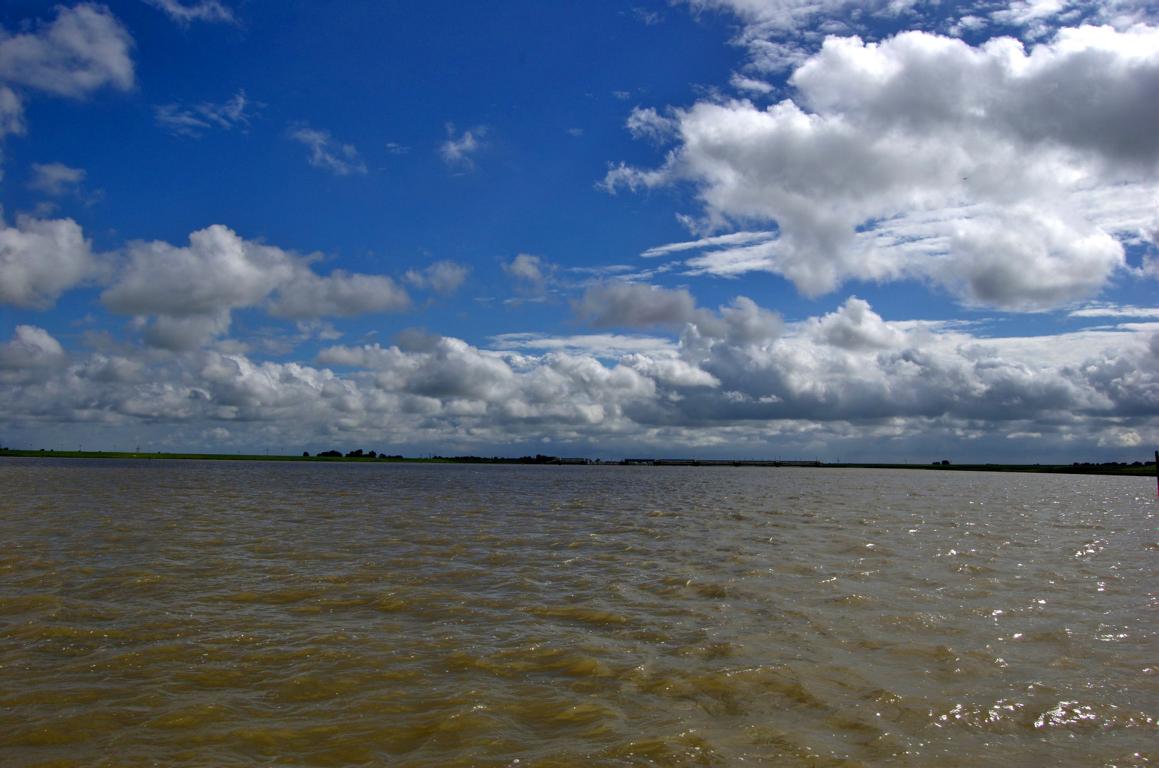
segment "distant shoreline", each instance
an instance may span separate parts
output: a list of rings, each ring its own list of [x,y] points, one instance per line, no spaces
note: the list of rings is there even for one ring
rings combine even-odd
[[[708,459],[650,459],[596,460],[539,456],[509,457],[443,456],[421,457],[350,455],[289,455],[91,451],[27,450],[0,448],[0,457],[34,458],[242,461],[361,463],[373,464],[388,463],[532,465],[601,466],[687,466],[701,467],[732,466],[782,468],[787,467],[809,467],[825,469],[891,469],[1113,475],[1151,477],[1156,475],[1155,461],[1130,463],[1120,462],[1056,464],[941,463],[935,461],[928,464],[904,463],[844,462]]]

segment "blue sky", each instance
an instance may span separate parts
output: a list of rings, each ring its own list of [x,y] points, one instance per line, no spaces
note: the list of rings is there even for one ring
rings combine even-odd
[[[125,0],[106,5],[9,1],[0,14],[0,445],[295,452],[360,447],[393,453],[723,456],[925,461],[932,458],[1046,461],[1144,458],[1159,439],[1159,18],[1145,2],[846,3],[841,0],[692,0],[668,3],[430,3]]]

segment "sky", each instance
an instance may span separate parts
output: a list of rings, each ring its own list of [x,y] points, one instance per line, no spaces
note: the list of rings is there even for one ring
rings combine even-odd
[[[914,0],[676,0],[665,2],[390,3],[366,0],[119,0],[107,4],[8,0],[0,8],[0,445],[22,448],[293,453],[360,449],[414,456],[437,454],[820,459],[828,461],[1145,461],[1159,440],[1159,9],[1143,0],[979,0],[952,4]]]

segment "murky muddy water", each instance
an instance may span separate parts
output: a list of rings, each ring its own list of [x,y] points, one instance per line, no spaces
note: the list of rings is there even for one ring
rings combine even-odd
[[[1159,761],[1159,513],[1153,479],[830,469],[557,467],[0,460],[0,766],[23,766],[868,765],[927,766],[1149,765]]]

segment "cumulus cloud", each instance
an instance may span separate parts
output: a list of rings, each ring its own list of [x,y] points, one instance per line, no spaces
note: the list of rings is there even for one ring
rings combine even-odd
[[[885,349],[896,346],[903,336],[898,331],[890,327],[880,316],[873,312],[868,302],[856,297],[850,297],[839,310],[819,318],[813,331],[817,339],[827,344],[850,350]]]
[[[179,24],[186,25],[194,21],[198,21],[236,24],[237,20],[232,11],[218,0],[195,0],[191,2],[181,2],[181,0],[144,0],[150,5],[162,11]]]
[[[141,315],[137,324],[141,329],[144,340],[151,346],[172,351],[187,351],[197,349],[211,339],[228,333],[231,323],[230,311],[223,309],[202,314],[184,315],[173,315],[163,314],[157,315],[149,322]]]
[[[0,350],[0,366],[7,385],[0,389],[0,421],[11,435],[33,423],[103,423],[126,429],[156,423],[191,435],[222,428],[239,437],[310,445],[321,439],[382,441],[386,445],[489,451],[547,436],[582,453],[717,451],[727,455],[860,444],[879,456],[930,436],[946,445],[980,441],[994,451],[1088,451],[1115,452],[1153,442],[1159,435],[1159,338],[1151,331],[1087,330],[1046,337],[986,338],[946,323],[886,320],[864,301],[853,297],[829,313],[790,324],[744,296],[717,311],[696,311],[675,343],[622,336],[623,355],[601,359],[588,341],[526,337],[489,349],[429,333],[403,333],[395,345],[327,346],[312,365],[263,361],[238,353],[196,349],[177,356],[101,352],[69,355],[43,330],[23,325]],[[212,322],[212,316],[190,315],[191,320]]]
[[[107,307],[117,313],[153,318],[146,330],[146,340],[169,349],[189,349],[228,331],[231,310],[262,306],[275,316],[298,319],[406,310],[410,302],[406,292],[387,276],[349,273],[339,270],[323,277],[312,270],[309,259],[273,246],[247,241],[225,226],[215,225],[191,234],[188,246],[176,246],[163,242],[135,242],[127,246],[123,266],[101,298]]]
[[[503,263],[503,269],[514,281],[517,289],[521,294],[537,297],[541,296],[545,293],[549,281],[556,267],[537,255],[519,253],[511,261]]]
[[[207,131],[216,129],[228,131],[238,129],[245,130],[249,125],[258,106],[248,99],[244,90],[238,91],[232,98],[220,103],[205,102],[190,106],[175,104],[160,105],[155,108],[154,113],[156,123],[174,135],[192,138],[199,138]],[[302,142],[312,146],[311,142],[298,138]],[[325,145],[325,136],[321,140]]]
[[[1078,228],[1056,216],[1016,208],[1004,215],[986,219],[972,219],[961,222],[951,237],[950,250],[955,257],[945,266],[945,272],[930,274],[969,303],[1018,310],[1031,310],[1052,308],[1097,294],[1112,273],[1124,266],[1123,247],[1110,234],[1095,227]]]
[[[1159,137],[1147,127],[1159,119],[1159,108],[1151,97],[1159,93],[1159,27],[1137,26],[1120,32],[1109,27],[1086,26],[1059,30],[1054,39],[1028,49],[1011,38],[995,38],[975,48],[955,39],[919,32],[903,33],[873,45],[856,38],[828,38],[819,53],[796,70],[791,79],[806,107],[822,115],[842,115],[865,127],[948,130],[951,126],[969,133],[995,134],[1009,140],[1020,139],[1032,147],[1047,145],[1087,152],[1104,161],[1154,166],[1159,157]]]
[[[447,260],[440,260],[421,270],[412,269],[405,273],[404,278],[408,284],[420,289],[428,289],[441,296],[449,296],[456,292],[466,279],[470,272],[470,267]]]
[[[731,343],[748,344],[769,342],[781,334],[784,325],[778,313],[762,308],[748,297],[740,296],[715,312],[698,306],[687,289],[668,289],[651,285],[615,281],[590,285],[579,300],[573,302],[573,309],[578,319],[596,328],[664,328],[684,331],[684,341],[696,340],[697,344],[724,339]]]
[[[219,311],[258,304],[276,288],[290,281],[295,273],[292,257],[280,249],[243,240],[226,226],[215,225],[191,234],[188,247],[176,246],[161,241],[131,243],[127,249],[127,262],[114,284],[103,293],[103,302],[113,311],[125,314],[162,314],[178,317],[212,314]]]
[[[590,286],[573,307],[578,317],[596,328],[626,327],[631,328],[664,327],[679,328],[696,318],[698,312],[692,295],[685,289],[666,289],[650,285],[620,282],[611,282]]]
[[[339,176],[367,174],[367,168],[359,152],[353,145],[340,142],[334,139],[328,131],[314,129],[307,126],[297,126],[292,128],[289,135],[291,139],[305,145],[310,151],[308,160],[311,165]]]
[[[1085,429],[1084,423],[1135,415],[1153,431],[1159,411],[1159,370],[1145,335],[1084,332],[1052,338],[990,340],[925,323],[886,322],[865,302],[853,297],[834,313],[788,326],[782,335],[748,343],[732,338],[708,339],[694,325],[681,341],[684,359],[719,380],[718,394],[704,392],[691,395],[681,402],[682,418],[709,424],[734,419],[768,422],[797,419],[819,422],[887,420],[907,433],[923,424],[988,433],[1015,431],[1003,424],[1036,423],[1054,430]],[[639,418],[669,419],[674,416],[654,406]]]
[[[22,216],[17,219],[15,226],[9,226],[0,218],[0,304],[8,304],[26,308],[43,309],[50,307],[63,292],[80,284],[94,275],[98,268],[88,240],[84,237],[81,227],[70,219],[47,220]]]
[[[1155,200],[1159,198],[1159,134],[1148,127],[1159,123],[1159,27],[1079,27],[1027,50],[1009,37],[974,47],[955,39],[922,32],[902,33],[878,43],[833,36],[790,77],[796,96],[763,109],[747,101],[702,101],[672,114],[679,124],[680,142],[660,168],[615,167],[604,180],[608,188],[648,188],[691,182],[704,206],[704,224],[715,229],[754,222],[777,225],[775,238],[702,254],[689,265],[702,272],[729,275],[760,269],[785,275],[806,295],[824,294],[847,280],[919,279],[938,284],[967,303],[1013,310],[1045,309],[1095,295],[1125,263],[1122,243],[1156,227]]]
[[[782,319],[776,312],[760,307],[755,301],[743,296],[737,296],[730,305],[720,307],[717,319],[703,317],[699,320],[701,335],[718,336],[734,343],[747,344],[757,344],[770,342],[782,334],[784,326]]]
[[[544,427],[571,429],[579,427],[600,429],[605,422],[619,422],[624,403],[655,395],[655,383],[631,367],[619,364],[609,367],[590,357],[551,353],[539,358],[498,354],[480,350],[457,339],[436,337],[417,349],[373,345],[359,348],[339,347],[323,351],[318,361],[360,366],[370,371],[364,378],[376,388],[401,400],[404,410],[420,414],[426,422],[452,423],[490,438],[506,428],[520,434]]]
[[[60,7],[53,21],[21,34],[12,34],[0,28],[0,80],[12,86],[24,87],[61,96],[78,98],[105,86],[126,90],[134,85],[134,69],[130,54],[133,42],[128,32],[107,9],[100,5],[83,4],[70,8]]]
[[[410,308],[409,294],[390,278],[382,275],[351,274],[339,269],[324,277],[300,268],[295,271],[294,277],[279,287],[277,296],[270,305],[270,314],[292,318],[315,318],[319,316],[351,316],[373,313],[398,312]]]
[[[66,353],[58,341],[42,328],[28,325],[18,325],[11,339],[0,345],[0,382],[13,383],[42,380],[51,370],[62,367],[67,359]]]

